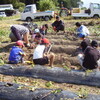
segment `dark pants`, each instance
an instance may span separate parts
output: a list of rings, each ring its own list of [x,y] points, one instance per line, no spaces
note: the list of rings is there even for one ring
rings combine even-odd
[[[59,25],[61,26],[56,27],[57,32],[59,32],[59,30],[64,31],[64,25]]]
[[[48,58],[46,57],[38,59],[33,59],[34,64],[44,65],[49,63]]]
[[[14,27],[12,25],[11,30],[12,32],[17,39],[18,40],[22,40],[22,37],[18,30]]]

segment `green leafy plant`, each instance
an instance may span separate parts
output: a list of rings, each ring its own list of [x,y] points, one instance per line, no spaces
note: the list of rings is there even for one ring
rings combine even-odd
[[[71,71],[71,68],[67,66],[63,66],[63,68],[67,71]]]
[[[86,99],[88,95],[88,91],[86,89],[82,88],[80,88],[79,92],[77,94],[79,97],[80,98]]]
[[[46,82],[45,85],[46,87],[50,87],[54,85],[53,84],[50,80],[49,82]]]
[[[55,5],[52,0],[40,0],[39,2],[39,6],[41,11],[49,10],[55,8]]]
[[[92,72],[94,71],[92,70],[86,70],[85,74],[88,75]]]

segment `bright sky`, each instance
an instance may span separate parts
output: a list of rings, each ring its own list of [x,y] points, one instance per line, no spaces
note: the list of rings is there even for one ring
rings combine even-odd
[[[85,7],[89,8],[89,4],[92,3],[100,3],[100,0],[80,0],[83,1],[84,5],[83,3],[83,7]]]

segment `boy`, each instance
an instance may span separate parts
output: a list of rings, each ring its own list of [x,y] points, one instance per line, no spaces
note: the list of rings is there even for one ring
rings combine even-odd
[[[23,41],[20,40],[16,42],[16,46],[13,46],[10,52],[9,59],[9,63],[12,64],[17,64],[21,62],[23,63],[23,58],[25,55],[25,54],[21,48],[25,47],[24,46]]]
[[[37,45],[36,49],[34,51],[33,56],[33,60],[34,64],[37,64],[42,65],[49,64],[52,68],[54,60],[55,56],[53,53],[50,53],[45,51],[47,48],[48,47],[50,46],[50,43],[48,39],[44,38],[43,40],[42,38],[41,44]],[[50,51],[49,49],[48,51]]]
[[[89,31],[87,27],[78,22],[75,23],[75,24],[77,28],[77,36],[78,36],[82,34],[86,36],[89,36],[90,35]]]
[[[91,43],[91,46],[88,46],[84,52],[84,55],[81,55],[78,60],[79,60],[80,63],[83,68],[83,69],[87,70],[85,69],[90,69],[90,70],[99,68],[100,66],[100,59],[99,61],[100,57],[100,53],[97,48],[98,48],[99,45],[97,41],[95,40],[94,39]]]
[[[59,32],[59,30],[64,31],[65,34],[64,26],[64,22],[63,24],[62,19],[61,21],[59,16],[56,16],[56,20],[53,24],[52,22],[52,26],[54,30],[54,31]]]

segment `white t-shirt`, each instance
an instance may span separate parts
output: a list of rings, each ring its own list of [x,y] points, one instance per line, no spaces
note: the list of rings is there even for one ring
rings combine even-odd
[[[85,34],[88,35],[90,34],[88,28],[86,26],[82,25],[77,29],[78,34],[79,33],[83,33],[85,36]]]
[[[36,59],[43,58],[43,54],[45,49],[45,45],[37,45],[36,49],[34,51],[33,55],[33,59]]]

